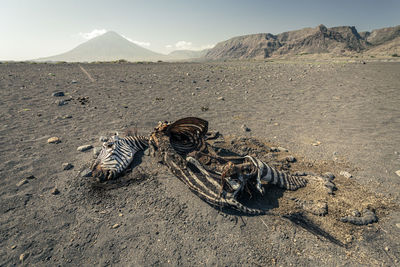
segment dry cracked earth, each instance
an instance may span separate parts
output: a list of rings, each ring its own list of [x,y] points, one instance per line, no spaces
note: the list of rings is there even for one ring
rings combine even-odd
[[[41,64],[16,63],[0,64],[1,151],[0,156],[0,266],[11,266],[23,264],[45,266],[91,265],[188,266],[192,265],[225,266],[295,266],[394,266],[400,264],[400,241],[399,176],[395,174],[400,168],[400,62],[377,62],[287,61],[242,61],[203,63]],[[193,194],[163,166],[145,153],[140,153],[135,159],[132,170],[119,179],[108,183],[99,183],[80,175],[93,159],[93,149],[82,152],[76,150],[81,145],[101,146],[100,138],[133,126],[142,134],[149,134],[159,121],[172,121],[187,116],[198,116],[209,121],[210,129],[221,133],[223,137],[212,142],[216,148],[230,150],[238,154],[254,154],[281,170],[321,174],[332,172],[336,189],[331,195],[321,181],[311,180],[307,187],[290,193],[266,184],[266,195],[249,194],[242,200],[250,206],[261,207],[279,215],[248,216],[232,211],[213,208]],[[365,209],[375,212],[378,222],[359,226],[339,221],[344,216],[356,216]],[[59,137],[60,143],[47,143],[50,137]],[[65,171],[63,163],[70,163],[73,167]],[[52,96],[56,92],[63,92],[63,96]]]

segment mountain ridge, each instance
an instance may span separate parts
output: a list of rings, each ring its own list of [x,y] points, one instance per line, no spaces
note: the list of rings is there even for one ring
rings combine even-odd
[[[340,26],[328,28],[322,24],[314,28],[308,28],[280,33],[275,35],[270,33],[264,33],[252,34],[234,37],[216,44],[213,48],[208,51],[205,56],[206,59],[261,59],[271,57],[277,57],[285,55],[314,54],[327,53],[327,54],[347,56],[352,53],[366,52],[371,49],[389,42],[392,42],[387,52],[388,54],[399,49],[393,41],[400,36],[400,26],[391,27],[374,30],[370,32],[366,32],[358,33],[357,29],[353,26]]]

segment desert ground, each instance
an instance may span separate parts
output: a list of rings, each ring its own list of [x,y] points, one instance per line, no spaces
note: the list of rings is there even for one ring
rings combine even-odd
[[[33,64],[25,63],[0,63],[1,152],[0,157],[0,266],[27,265],[52,266],[84,265],[185,266],[197,265],[218,266],[322,266],[394,266],[400,264],[400,178],[396,173],[400,168],[400,62],[362,62],[343,60],[306,61],[269,60],[253,61],[170,63]],[[195,116],[208,120],[210,130],[219,131],[223,136],[215,145],[243,154],[254,153],[278,168],[293,172],[334,173],[337,190],[329,195],[323,186],[311,182],[304,188],[291,192],[266,185],[266,196],[248,196],[248,205],[259,206],[286,216],[251,216],[212,207],[196,196],[164,166],[144,152],[136,157],[131,170],[118,180],[102,184],[81,175],[93,159],[93,148],[81,153],[77,148],[83,145],[101,146],[100,138],[134,126],[141,134],[149,134],[159,121],[173,121],[186,116]],[[340,218],[367,208],[374,211],[378,219],[375,223],[359,226],[341,222]],[[306,207],[310,203],[323,203],[327,208],[325,214],[319,216]],[[47,143],[50,137],[59,137],[60,143]],[[63,163],[71,163],[74,167],[64,171]],[[286,156],[294,156],[295,162],[285,162]],[[343,171],[352,174],[351,178],[345,177]],[[52,96],[61,91],[65,96]]]

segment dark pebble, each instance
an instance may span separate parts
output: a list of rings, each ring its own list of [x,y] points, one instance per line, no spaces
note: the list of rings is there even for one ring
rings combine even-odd
[[[54,97],[60,97],[65,96],[64,92],[60,91],[59,92],[55,92],[51,95]]]
[[[60,192],[56,187],[51,190],[51,194],[56,195],[60,194]]]
[[[288,156],[287,158],[286,156],[286,161],[289,162],[294,163],[292,162],[296,162],[296,158],[292,156]]]
[[[326,178],[330,180],[332,180],[336,177],[335,176],[333,173],[329,172],[326,172],[322,175],[325,179]]]
[[[63,170],[68,170],[73,168],[74,166],[70,163],[64,163],[62,164]]]

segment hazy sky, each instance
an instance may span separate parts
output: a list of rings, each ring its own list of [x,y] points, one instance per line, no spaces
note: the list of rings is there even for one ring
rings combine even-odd
[[[108,30],[113,30],[147,48],[157,52],[166,53],[178,49],[201,49],[214,45],[218,42],[239,35],[264,32],[276,33],[324,24],[329,27],[344,25],[355,26],[360,32],[400,24],[400,0],[283,0],[242,0],[197,0],[149,0],[145,1],[121,0],[0,0],[0,60],[21,60],[49,56],[68,51],[89,38]]]

